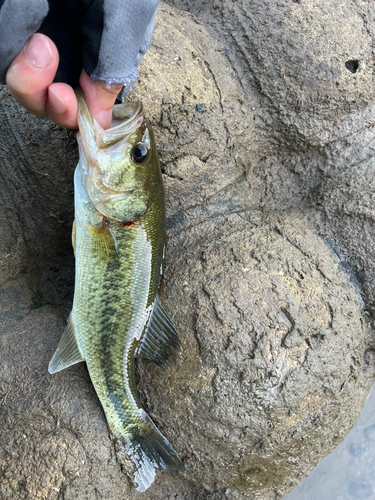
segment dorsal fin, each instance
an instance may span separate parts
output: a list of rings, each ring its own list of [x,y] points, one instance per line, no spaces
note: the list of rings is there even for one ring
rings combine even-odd
[[[173,323],[164,309],[157,295],[152,310],[144,335],[140,345],[135,352],[135,356],[151,360],[164,369],[167,370],[180,351],[181,347],[180,339]]]
[[[76,341],[74,324],[70,314],[68,323],[63,333],[62,337],[54,354],[49,364],[48,370],[50,374],[56,373],[66,368],[84,360],[79,351],[78,346]]]

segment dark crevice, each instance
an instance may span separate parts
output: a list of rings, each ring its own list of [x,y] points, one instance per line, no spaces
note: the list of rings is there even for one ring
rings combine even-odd
[[[359,61],[357,60],[350,60],[346,62],[345,63],[345,67],[353,74],[357,72],[359,65]]]

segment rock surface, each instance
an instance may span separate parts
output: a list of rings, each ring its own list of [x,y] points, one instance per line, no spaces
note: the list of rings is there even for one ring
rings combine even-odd
[[[159,422],[168,423],[168,432],[173,435],[178,449],[184,451],[186,474],[197,485],[203,485],[206,498],[280,498],[343,438],[358,414],[358,407],[352,403],[354,392],[362,402],[370,386],[361,374],[367,329],[361,318],[359,299],[339,260],[326,245],[297,219],[272,215],[263,220],[259,212],[249,211],[202,224],[200,245],[184,245],[184,253],[168,267],[164,300],[171,310],[177,293],[182,293],[182,299],[174,310],[174,318],[183,338],[182,361],[166,375],[149,366],[142,372],[142,390],[151,415]],[[153,399],[153,394],[163,394],[162,398]]]
[[[166,374],[147,362],[138,362],[139,390],[146,409],[186,463],[185,474],[161,473],[143,499],[172,500],[280,499],[341,441],[358,415],[375,375],[375,350],[364,313],[372,314],[374,298],[374,183],[372,173],[372,33],[368,26],[370,13],[344,1],[336,12],[319,2],[196,1],[175,1],[176,6],[193,9],[207,28],[192,16],[161,4],[150,49],[140,67],[141,78],[135,88],[154,127],[166,185],[169,242],[162,298],[180,330],[184,349],[178,364]],[[103,413],[83,364],[51,377],[46,367],[60,337],[72,302],[74,262],[70,246],[70,230],[73,217],[72,176],[77,157],[74,135],[26,113],[1,88],[0,99],[1,160],[0,275],[1,296],[0,347],[0,499],[137,499],[109,436]],[[348,32],[339,31],[348,22]]]
[[[280,210],[297,210],[323,235],[333,237],[339,242],[341,249],[362,277],[368,311],[375,315],[375,249],[373,238],[375,215],[374,156],[375,92],[373,82],[374,75],[375,9],[370,3],[341,0],[333,4],[320,0],[265,0],[261,2],[250,0],[168,0],[169,4],[191,12],[207,27],[230,63],[254,116],[257,156],[248,161],[248,175],[252,204]]]

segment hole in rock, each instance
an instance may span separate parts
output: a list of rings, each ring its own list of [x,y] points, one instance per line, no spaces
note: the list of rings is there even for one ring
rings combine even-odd
[[[345,66],[350,72],[354,74],[357,70],[359,66],[359,61],[357,60],[350,60],[346,62],[345,61]]]

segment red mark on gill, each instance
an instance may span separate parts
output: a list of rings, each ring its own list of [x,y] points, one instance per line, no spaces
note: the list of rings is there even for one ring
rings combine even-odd
[[[105,216],[103,216],[102,221],[106,227],[110,228],[113,227],[117,227],[121,226],[124,227],[135,226],[137,219],[133,220],[134,221],[120,222],[112,222]]]

